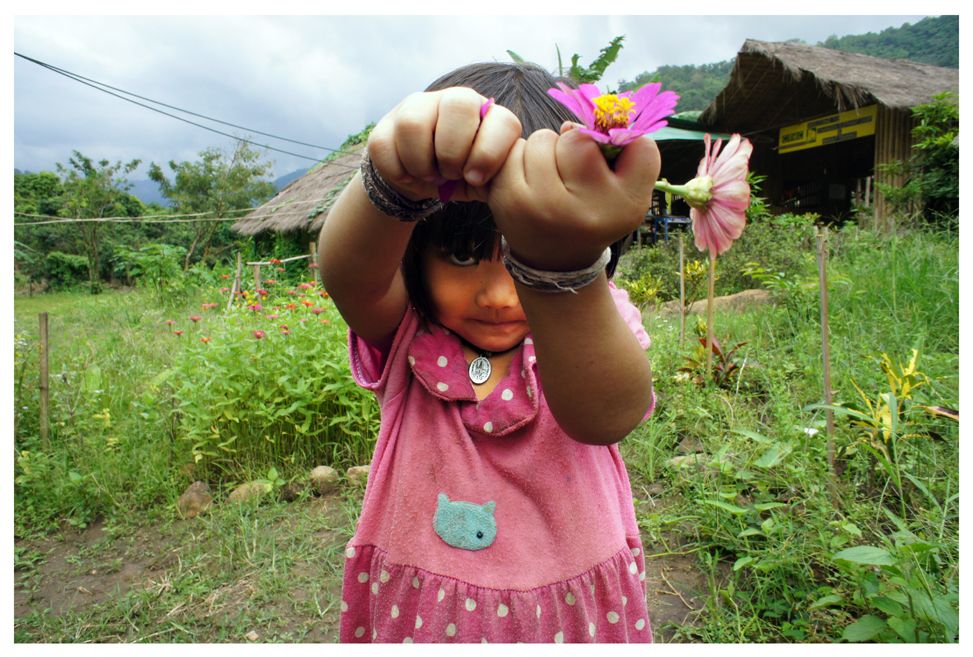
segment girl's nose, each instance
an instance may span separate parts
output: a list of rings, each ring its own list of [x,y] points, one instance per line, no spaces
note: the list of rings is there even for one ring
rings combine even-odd
[[[495,308],[499,309],[513,307],[519,304],[519,298],[517,294],[514,282],[500,259],[490,260],[483,259],[479,264],[481,271],[480,285],[476,300],[478,305],[485,308]]]

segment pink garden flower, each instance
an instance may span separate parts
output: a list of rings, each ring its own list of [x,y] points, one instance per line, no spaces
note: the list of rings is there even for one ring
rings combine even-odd
[[[254,330],[252,333],[253,337],[257,339],[261,339],[265,337],[265,331],[261,330]]]
[[[180,336],[185,332],[182,330],[175,330],[174,333],[176,336]]]
[[[585,126],[578,129],[599,143],[610,158],[617,154],[621,148],[642,136],[657,130],[667,125],[666,117],[673,113],[679,97],[674,91],[664,91],[660,93],[661,83],[650,83],[633,92],[629,91],[618,94],[603,94],[594,84],[581,84],[576,90],[563,83],[558,83],[558,89],[548,89],[548,94],[573,112]]]
[[[708,249],[711,255],[718,255],[727,250],[742,233],[746,222],[746,213],[750,199],[750,187],[747,181],[752,144],[738,134],[733,134],[721,152],[722,139],[718,139],[714,146],[708,133],[704,138],[705,150],[695,178],[685,186],[691,191],[685,198],[691,207],[690,212],[696,247],[701,251]]]
[[[318,315],[324,312],[324,309],[316,307],[311,309],[311,312],[316,315]]]
[[[197,315],[192,315],[188,317],[194,324],[201,320],[201,316]]]

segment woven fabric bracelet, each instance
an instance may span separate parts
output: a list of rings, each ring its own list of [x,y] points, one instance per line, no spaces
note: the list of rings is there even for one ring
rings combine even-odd
[[[372,205],[382,213],[404,222],[415,222],[427,217],[441,208],[443,204],[439,199],[432,198],[414,201],[406,197],[393,188],[376,170],[366,150],[363,156],[360,169],[362,182],[367,196]]]
[[[611,251],[610,247],[606,249],[595,263],[588,267],[580,270],[562,272],[538,270],[528,266],[516,259],[511,253],[505,238],[501,238],[501,245],[504,264],[507,270],[515,280],[528,288],[542,292],[551,293],[569,292],[574,293],[590,284],[597,279],[609,262],[611,257]]]

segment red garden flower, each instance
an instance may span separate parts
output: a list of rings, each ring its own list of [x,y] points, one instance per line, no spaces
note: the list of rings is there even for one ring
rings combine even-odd
[[[192,315],[188,317],[194,324],[201,320],[201,316],[197,315]]]
[[[176,336],[180,336],[185,332],[182,330],[175,330],[174,332]]]
[[[257,339],[262,339],[266,336],[265,331],[261,330],[254,330],[252,333],[253,337]]]
[[[311,309],[311,312],[315,314],[316,315],[318,315],[324,312],[324,309],[316,307]]]
[[[208,344],[211,340],[211,338],[206,336],[204,336],[200,338],[200,341],[206,344]]]

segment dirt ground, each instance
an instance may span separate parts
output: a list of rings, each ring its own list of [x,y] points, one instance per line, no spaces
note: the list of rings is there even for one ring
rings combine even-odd
[[[176,567],[181,542],[186,537],[179,524],[195,522],[187,520],[178,522],[175,529],[162,530],[154,526],[143,526],[132,535],[113,540],[100,521],[81,531],[71,528],[43,539],[16,541],[16,547],[23,552],[42,555],[32,565],[14,569],[15,620],[40,609],[53,616],[76,612],[123,595],[137,587],[146,590],[161,590],[168,581],[170,571]],[[645,536],[648,601],[656,641],[671,642],[676,627],[693,623],[703,605],[706,581],[694,555],[652,557],[654,549]],[[208,595],[209,613],[247,602],[248,592],[246,579]],[[312,625],[313,629],[302,636],[301,642],[337,642],[337,613],[327,613]],[[287,617],[299,615],[292,605],[282,604],[272,612],[297,630],[309,627],[308,618]],[[333,513],[337,510],[325,497],[304,502],[312,505],[315,513]],[[322,592],[322,597],[340,598],[340,579],[332,578],[329,591]],[[339,544],[341,537],[331,532],[319,532],[315,539]],[[650,512],[660,501],[642,502],[641,512]],[[308,596],[308,592],[295,589],[287,592],[290,597]],[[99,567],[88,570],[80,567],[80,563],[99,563]],[[291,572],[294,581],[305,581],[300,572]],[[297,569],[315,570],[317,565],[309,563]]]

